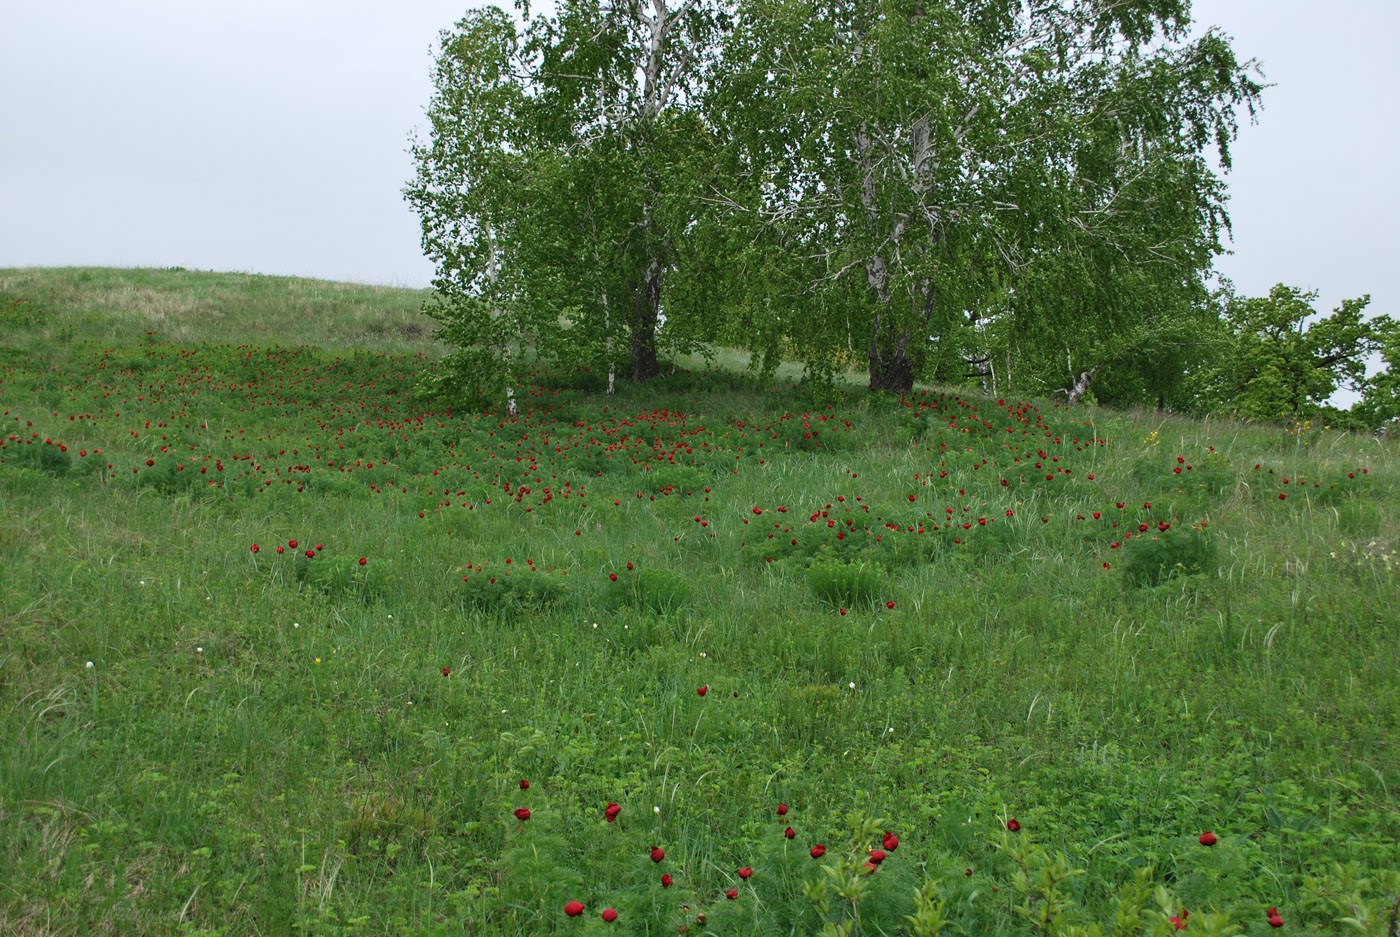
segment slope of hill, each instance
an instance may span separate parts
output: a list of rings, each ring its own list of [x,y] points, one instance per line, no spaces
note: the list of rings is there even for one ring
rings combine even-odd
[[[901,400],[685,373],[603,398],[592,374],[561,375],[524,391],[521,417],[466,413],[413,394],[429,343],[415,292],[189,272],[0,270],[0,933],[555,933],[583,927],[563,909],[577,900],[594,928],[605,906],[633,933],[809,933],[859,917],[861,933],[916,933],[914,887],[935,881],[951,928],[964,933],[1063,933],[1096,922],[1128,932],[1266,933],[1270,906],[1293,928],[1344,932],[1343,916],[1383,934],[1396,893],[1400,718],[1397,463],[1390,445],[1366,438],[928,390]]]

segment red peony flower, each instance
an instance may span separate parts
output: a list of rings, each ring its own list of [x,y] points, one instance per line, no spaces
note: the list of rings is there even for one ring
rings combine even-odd
[[[795,838],[795,830],[791,827],[787,827],[784,831],[784,837],[790,840]]]
[[[614,908],[606,908],[601,913],[601,917],[604,922],[611,923],[617,919],[618,913]]]
[[[898,837],[893,832],[886,832],[882,842],[883,848],[887,851],[891,852],[897,850],[899,843]]]
[[[363,556],[359,558],[358,563],[359,565],[363,566],[367,564],[367,558]]]
[[[519,787],[521,791],[530,789],[530,782],[524,778],[519,781]]]
[[[253,543],[250,547],[250,552],[254,553],[258,553],[260,551],[260,547],[257,543]]]
[[[826,847],[821,844],[816,844],[811,848],[810,853],[811,857],[815,859],[819,859],[826,854]]]
[[[884,861],[887,857],[887,853],[881,849],[872,849],[869,853],[869,862],[874,865],[878,865]]]
[[[1276,912],[1268,917],[1268,922],[1271,927],[1276,928],[1281,928],[1284,924],[1284,920]]]
[[[288,547],[292,549],[296,549],[298,545],[298,540],[288,540]]]
[[[523,807],[517,809],[513,812],[515,817],[522,822],[527,821],[531,818],[531,812],[529,808]]]
[[[1013,833],[1020,830],[1021,826],[1017,819],[1013,817],[1006,824],[1006,828]]]
[[[652,847],[650,851],[650,858],[655,863],[659,863],[664,860],[666,853],[661,847]]]
[[[737,888],[731,888],[725,892],[726,898],[730,900],[736,900],[738,896],[738,892]]]
[[[1208,847],[1216,845],[1218,838],[1214,833],[1208,830],[1202,833],[1199,837],[1200,844]]]
[[[737,875],[743,880],[747,880],[752,876],[753,872],[752,868],[744,867],[737,870]]]
[[[613,582],[617,581],[618,577],[616,573],[609,573],[609,580]]]
[[[663,888],[669,888],[673,883],[673,877],[668,873],[661,876],[661,884]]]
[[[443,667],[441,672],[443,677],[450,677],[451,673],[450,667]]]
[[[696,690],[697,696],[704,697],[708,692],[708,685],[700,685]]]
[[[1190,916],[1186,909],[1182,909],[1179,916],[1170,916],[1168,920],[1172,923],[1175,930],[1187,930],[1187,918]]]
[[[780,803],[775,810],[777,816],[784,816],[788,813],[789,809],[788,805],[785,803]]]
[[[572,917],[577,917],[583,914],[585,910],[584,904],[576,900],[571,900],[564,905],[564,911],[567,916]]]
[[[621,811],[621,807],[614,802],[609,802],[605,808],[605,817],[608,823],[614,822]]]

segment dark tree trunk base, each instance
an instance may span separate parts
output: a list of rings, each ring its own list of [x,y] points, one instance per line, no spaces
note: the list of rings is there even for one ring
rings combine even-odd
[[[630,348],[633,379],[639,381],[649,380],[662,374],[656,348],[656,332],[659,320],[661,284],[661,275],[659,265],[653,263],[649,269],[633,283],[633,311]]]
[[[881,350],[876,342],[872,341],[869,365],[870,371],[870,380],[869,389],[873,392],[881,391],[901,395],[909,394],[913,389],[915,378],[916,364],[908,350],[908,335],[902,335],[891,347]]]

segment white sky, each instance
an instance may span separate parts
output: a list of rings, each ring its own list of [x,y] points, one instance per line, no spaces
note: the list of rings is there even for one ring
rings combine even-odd
[[[432,269],[419,250],[417,220],[399,195],[412,170],[406,143],[429,98],[431,58],[437,32],[453,23],[470,4],[451,0],[417,0],[392,4],[362,0],[15,0],[0,17],[0,265],[167,266],[310,276],[404,286],[426,286]],[[1259,125],[1243,127],[1230,184],[1236,240],[1218,266],[1244,293],[1261,294],[1277,281],[1319,291],[1323,310],[1350,296],[1371,293],[1373,311],[1400,313],[1400,264],[1395,263],[1400,97],[1392,45],[1400,30],[1400,3],[1390,0],[1196,0],[1197,22],[1222,26],[1242,56],[1259,58],[1269,81]]]

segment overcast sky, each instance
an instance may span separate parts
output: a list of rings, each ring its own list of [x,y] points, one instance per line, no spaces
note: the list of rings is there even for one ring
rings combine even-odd
[[[436,33],[454,22],[471,4],[441,0],[389,3],[358,0],[15,0],[0,17],[0,265],[166,266],[297,275],[406,286],[426,286],[432,269],[419,251],[417,221],[399,194],[412,171],[406,144],[430,95],[431,55]],[[1324,310],[1349,297],[1370,292],[1373,312],[1400,313],[1400,264],[1396,263],[1400,108],[1393,44],[1400,31],[1400,1],[1375,0],[1196,0],[1196,19],[1231,34],[1238,54],[1259,59],[1270,83],[1258,125],[1243,127],[1230,177],[1235,241],[1218,266],[1244,293],[1261,294],[1277,281],[1319,291]]]

